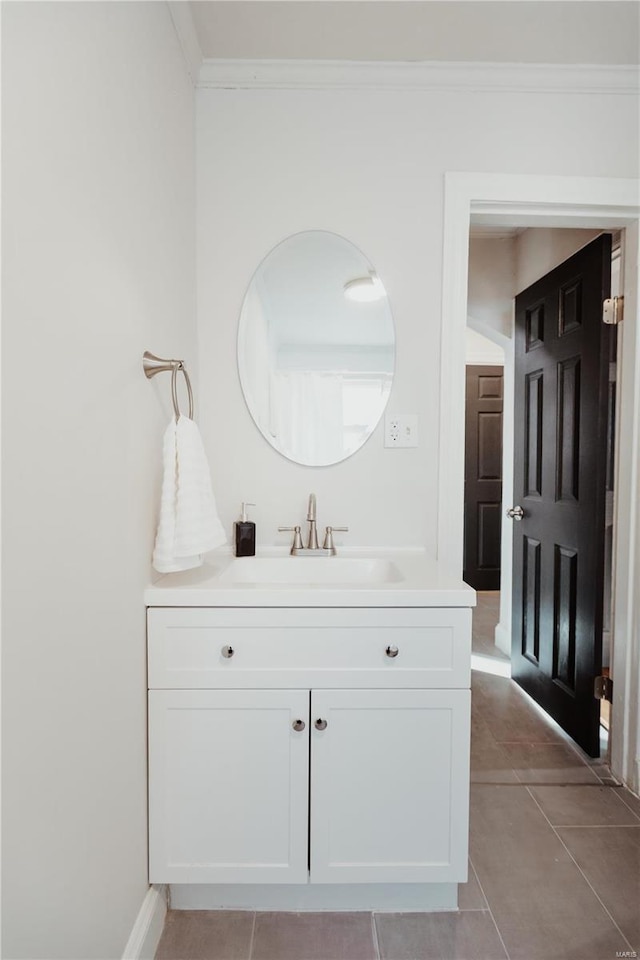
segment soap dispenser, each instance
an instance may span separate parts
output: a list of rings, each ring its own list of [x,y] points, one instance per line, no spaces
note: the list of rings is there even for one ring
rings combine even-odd
[[[235,556],[242,557],[255,556],[256,544],[256,526],[254,522],[248,520],[246,508],[256,504],[248,502],[242,502],[241,518],[234,523],[235,543]]]

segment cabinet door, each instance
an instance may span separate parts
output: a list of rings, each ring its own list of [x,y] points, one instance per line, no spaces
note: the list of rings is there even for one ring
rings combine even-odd
[[[467,878],[470,690],[321,690],[312,692],[311,735],[311,882],[459,882]]]
[[[200,691],[154,690],[149,692],[149,809],[150,882],[192,883],[197,882],[308,883],[308,822],[309,691],[204,690]],[[302,730],[293,729],[297,719],[305,722]]]

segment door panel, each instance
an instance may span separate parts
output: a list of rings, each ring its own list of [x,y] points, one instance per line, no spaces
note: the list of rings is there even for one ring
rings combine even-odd
[[[608,369],[612,329],[601,322],[602,302],[610,293],[611,237],[603,235],[516,297],[515,366],[515,419],[516,429],[514,479],[515,501],[525,509],[522,521],[513,523],[514,551],[512,676],[592,757],[599,754],[599,704],[593,697],[593,679],[601,671],[604,542],[607,451]]]
[[[309,691],[247,690],[152,690],[149,694],[149,868],[150,883],[272,883],[306,883],[308,879],[307,835],[309,735],[308,727]],[[304,729],[296,732],[292,725],[298,718],[304,720]]]
[[[502,431],[503,371],[501,367],[468,365],[466,369],[465,514],[464,580],[477,590],[498,590],[500,585],[502,471]]]
[[[463,882],[467,868],[469,731],[470,690],[313,690],[312,694],[311,881],[325,883],[368,882]],[[315,720],[327,723],[323,730],[316,729]]]

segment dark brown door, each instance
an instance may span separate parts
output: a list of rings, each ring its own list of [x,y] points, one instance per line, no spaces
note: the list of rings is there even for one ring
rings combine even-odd
[[[593,678],[601,672],[607,439],[608,375],[611,328],[602,323],[602,301],[610,295],[611,237],[603,235],[516,297],[515,364],[515,418],[514,499],[524,512],[522,520],[514,522],[512,676],[591,757],[599,755],[599,704],[593,696]]]
[[[468,365],[466,369],[465,495],[464,550],[464,581],[477,590],[500,590],[501,507],[502,489],[502,422],[503,400],[503,368],[496,366],[482,366]]]

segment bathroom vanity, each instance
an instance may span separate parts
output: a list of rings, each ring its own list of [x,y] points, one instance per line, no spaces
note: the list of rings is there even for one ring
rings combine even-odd
[[[466,881],[469,773],[471,611],[476,594],[461,581],[445,576],[416,550],[312,559],[273,554],[241,559],[221,556],[208,567],[164,577],[147,590],[149,701],[149,881],[172,884],[174,905],[180,905],[180,891],[192,891],[181,905],[296,909],[368,906],[395,909],[430,908],[428,892],[437,892],[432,909],[455,906],[456,883]]]

